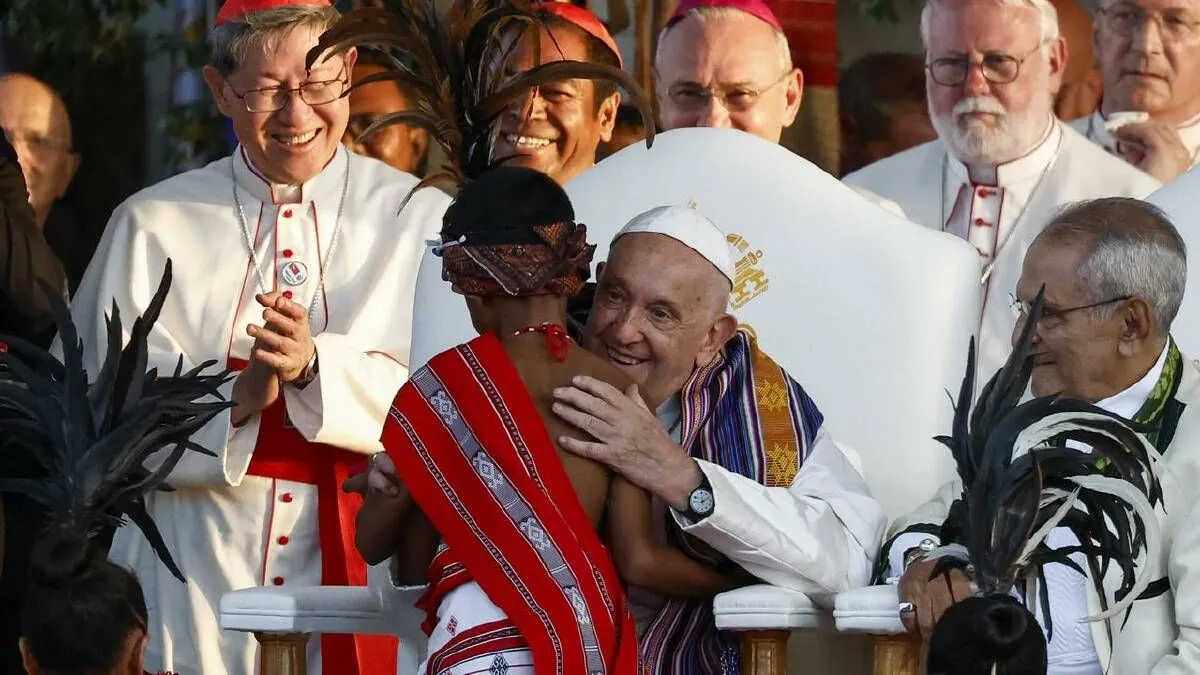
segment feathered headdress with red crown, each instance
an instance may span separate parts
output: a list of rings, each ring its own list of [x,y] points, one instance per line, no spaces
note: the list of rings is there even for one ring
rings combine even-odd
[[[349,91],[378,81],[401,81],[413,94],[412,109],[383,116],[363,132],[364,136],[391,124],[406,124],[425,129],[441,147],[450,163],[444,170],[430,174],[417,188],[438,182],[459,186],[508,158],[494,156],[500,114],[541,84],[569,79],[585,79],[611,82],[625,91],[642,115],[647,134],[647,146],[653,142],[654,117],[650,101],[633,78],[622,70],[605,64],[570,60],[541,62],[538,43],[535,39],[535,66],[518,74],[507,73],[503,67],[512,50],[503,41],[509,30],[542,26],[558,14],[522,0],[456,0],[442,16],[430,0],[398,0],[394,9],[362,8],[349,11],[336,26],[326,32],[308,55],[309,66],[355,47],[369,47],[384,53],[392,69],[355,81]],[[610,41],[600,40],[611,50]]]

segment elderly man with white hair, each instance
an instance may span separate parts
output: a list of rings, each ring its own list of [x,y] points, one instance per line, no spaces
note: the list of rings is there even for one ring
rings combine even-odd
[[[787,39],[777,18],[763,0],[682,0],[659,36],[654,61],[656,92],[664,128],[711,127],[740,129],[777,143],[783,132],[796,118],[802,98],[803,78],[801,71],[794,67]]]
[[[858,470],[831,438],[818,409],[799,384],[758,348],[757,340],[727,310],[734,264],[724,233],[694,209],[661,206],[636,217],[616,235],[599,273],[581,344],[631,377],[637,387],[624,392],[593,378],[576,378],[574,386],[556,390],[554,412],[596,439],[590,443],[560,437],[562,448],[602,462],[654,496],[673,533],[668,540],[737,584],[755,579],[808,592],[835,592],[864,584],[886,520]],[[671,587],[662,571],[634,562],[623,566],[640,632],[641,663],[646,672],[712,674],[737,672],[738,640],[716,630],[712,613],[712,595],[727,588]],[[646,408],[642,397],[663,403],[655,413]],[[765,391],[778,392],[775,400],[760,399]]]
[[[1067,58],[1065,41],[1059,36],[1056,11],[1047,0],[930,0],[922,10],[921,31],[926,50],[928,104],[938,139],[870,165],[845,177],[847,185],[870,191],[897,204],[910,221],[964,238],[978,249],[984,307],[980,330],[979,368],[985,376],[998,369],[1007,355],[1014,322],[1006,297],[1015,284],[1026,249],[1060,206],[1077,200],[1113,196],[1144,197],[1159,187],[1159,182],[1106,153],[1053,116],[1053,103]]]
[[[1099,108],[1090,115],[1072,121],[1070,125],[1096,143],[1165,183],[1171,181],[1200,161],[1200,0],[1101,0],[1093,27],[1095,46],[1103,82],[1103,93]]]

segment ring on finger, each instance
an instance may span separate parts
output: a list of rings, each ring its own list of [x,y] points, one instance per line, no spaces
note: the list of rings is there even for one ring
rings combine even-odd
[[[898,607],[899,613],[901,616],[915,612],[915,605],[910,602],[901,602]]]

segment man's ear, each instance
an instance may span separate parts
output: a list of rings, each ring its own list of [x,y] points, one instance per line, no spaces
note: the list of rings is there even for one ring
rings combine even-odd
[[[606,265],[606,263],[602,261],[597,263],[596,272],[595,278],[597,282],[602,278]]]
[[[737,320],[732,314],[724,313],[712,324],[696,357],[694,365],[698,368],[708,365],[728,341],[737,331]]]
[[[232,117],[233,104],[230,99],[225,90],[225,80],[216,69],[211,65],[206,65],[202,70],[202,75],[221,113],[227,117]]]
[[[607,142],[611,141],[621,97],[619,93],[614,93],[604,100],[599,107],[597,114],[597,122],[600,126],[600,142]]]
[[[1065,39],[1061,36],[1048,44],[1047,62],[1049,69],[1051,91],[1056,95],[1061,88],[1063,78],[1066,68],[1068,60],[1068,47]]]
[[[784,127],[788,127],[793,124],[800,108],[803,96],[804,77],[801,69],[795,68],[786,82],[785,101]]]
[[[131,649],[124,662],[124,668],[121,675],[144,675],[145,671],[145,660],[144,655],[146,647],[148,643],[149,636],[143,632],[133,641],[131,641]]]
[[[1117,310],[1116,316],[1122,321],[1122,331],[1118,347],[1124,355],[1131,356],[1145,348],[1150,341],[1157,336],[1158,330],[1152,310],[1142,298],[1135,297],[1127,300],[1125,306]]]

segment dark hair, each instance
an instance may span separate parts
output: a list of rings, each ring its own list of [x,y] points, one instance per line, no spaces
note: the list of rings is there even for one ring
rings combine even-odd
[[[493,231],[502,233],[506,243],[525,243],[519,233],[523,231],[528,232],[529,242],[538,241],[531,228],[535,226],[574,220],[574,211],[568,196],[559,184],[545,174],[533,169],[510,166],[498,166],[485,172],[477,180],[466,183],[444,214],[442,236],[444,240],[456,239],[466,232],[475,233]]]
[[[845,70],[839,77],[838,93],[839,115],[852,128],[855,137],[862,143],[888,139],[891,119],[906,106],[918,105],[924,107],[926,99],[924,62],[921,57],[911,54],[883,52],[862,57]]]
[[[130,571],[112,563],[85,533],[76,528],[53,526],[41,536],[30,553],[29,586],[24,602],[22,621],[23,636],[34,659],[43,672],[64,675],[86,675],[111,672],[116,667],[126,642],[134,631],[147,631],[148,615],[143,591],[137,579]]]
[[[951,606],[936,624],[930,640],[926,672],[931,675],[1044,675],[1047,670],[1047,645],[1042,629],[1032,614],[1012,596],[993,595],[986,597],[972,597]]]

